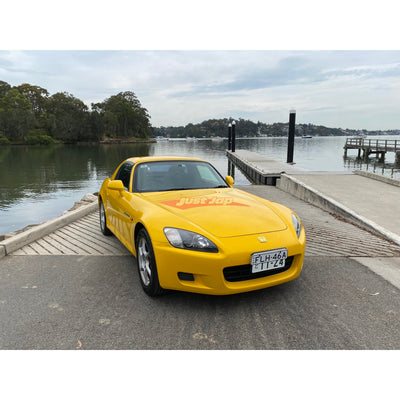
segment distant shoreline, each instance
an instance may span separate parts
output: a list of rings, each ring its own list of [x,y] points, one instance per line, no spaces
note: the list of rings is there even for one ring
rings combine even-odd
[[[82,145],[105,144],[124,144],[147,143],[155,143],[158,141],[154,138],[149,138],[145,139],[139,138],[110,138],[105,140],[95,141],[84,141],[70,142],[54,141],[54,143],[44,144],[31,144],[24,142],[14,142],[4,143],[0,144],[0,147],[15,146],[25,146],[36,147],[40,146],[63,145]]]

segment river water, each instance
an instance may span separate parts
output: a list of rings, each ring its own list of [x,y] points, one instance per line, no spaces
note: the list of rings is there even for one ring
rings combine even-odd
[[[32,224],[37,224],[58,216],[70,208],[87,193],[97,192],[105,178],[111,175],[120,162],[131,156],[158,155],[174,155],[199,157],[211,162],[225,177],[228,173],[228,161],[226,157],[227,140],[220,141],[202,140],[194,141],[172,140],[149,144],[95,145],[78,145],[74,146],[56,145],[47,147],[35,146],[12,146],[0,147],[0,235],[17,230]],[[395,178],[400,180],[400,169],[394,167],[394,154],[387,153],[385,165],[376,163],[372,155],[368,164],[362,163],[356,160],[356,150],[349,151],[346,160],[343,156],[343,148],[346,137],[315,137],[311,139],[295,138],[294,161],[297,167],[312,171],[340,171],[358,169],[364,169]],[[236,148],[258,152],[281,161],[286,161],[287,147],[287,138],[238,138]],[[242,185],[251,184],[236,167],[235,172],[235,183]],[[370,138],[394,140],[400,140],[400,136],[379,136]]]

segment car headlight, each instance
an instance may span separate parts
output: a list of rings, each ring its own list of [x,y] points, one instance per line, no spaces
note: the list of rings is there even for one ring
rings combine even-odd
[[[295,229],[298,239],[301,233],[302,225],[299,219],[296,215],[292,213],[292,219],[293,225]]]
[[[199,234],[190,231],[174,228],[166,227],[164,229],[164,233],[170,244],[175,247],[183,249],[207,252],[217,253],[218,249],[215,244],[205,237]]]

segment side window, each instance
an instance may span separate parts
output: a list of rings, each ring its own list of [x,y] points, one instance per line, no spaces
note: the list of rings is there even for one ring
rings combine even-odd
[[[118,171],[115,177],[115,180],[120,180],[122,181],[125,188],[125,190],[129,190],[130,177],[131,173],[134,163],[128,161],[123,164]]]

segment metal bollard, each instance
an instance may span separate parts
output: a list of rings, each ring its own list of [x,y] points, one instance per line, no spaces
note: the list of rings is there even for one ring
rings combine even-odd
[[[295,130],[295,125],[296,111],[294,110],[290,110],[289,121],[288,140],[287,159],[287,163],[292,163],[293,161],[294,146]]]
[[[236,142],[236,135],[235,130],[236,122],[234,121],[232,121],[232,152],[235,152]]]

